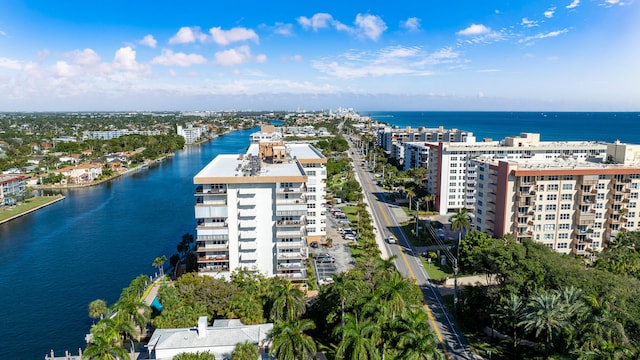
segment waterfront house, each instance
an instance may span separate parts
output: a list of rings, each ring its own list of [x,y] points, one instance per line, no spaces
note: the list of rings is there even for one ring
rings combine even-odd
[[[102,174],[103,164],[78,164],[80,165],[68,166],[58,170],[54,171],[55,174],[61,174],[67,178],[66,183],[71,184],[86,184],[91,182],[98,178]]]
[[[215,319],[212,326],[208,326],[207,316],[201,316],[198,320],[197,327],[189,328],[163,329],[156,329],[151,337],[147,346],[149,354],[149,359],[162,360],[171,360],[175,356],[181,353],[199,353],[208,352],[214,355],[216,359],[230,358],[236,344],[248,341],[258,347],[260,353],[268,352],[270,341],[267,334],[274,328],[272,323],[249,325],[244,325],[239,319]]]

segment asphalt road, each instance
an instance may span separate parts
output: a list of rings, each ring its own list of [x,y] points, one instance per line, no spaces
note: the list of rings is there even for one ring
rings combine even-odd
[[[378,227],[378,242],[383,254],[396,255],[395,264],[399,271],[407,277],[415,280],[422,290],[425,302],[425,309],[428,313],[431,324],[439,340],[441,349],[445,355],[446,359],[476,359],[470,349],[466,340],[456,324],[443,301],[438,289],[430,283],[429,278],[418,255],[414,250],[410,242],[402,230],[392,210],[393,205],[385,201],[384,191],[376,185],[373,174],[362,164],[362,157],[358,149],[350,142],[350,149],[354,163],[354,168],[362,186],[375,222]],[[398,244],[388,244],[383,240],[390,231],[398,238]]]

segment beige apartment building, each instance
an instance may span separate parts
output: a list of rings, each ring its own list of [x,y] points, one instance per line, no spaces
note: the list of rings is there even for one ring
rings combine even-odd
[[[600,250],[621,231],[637,231],[640,227],[640,194],[640,145],[607,144],[606,158],[579,159],[575,158],[561,158],[537,160],[529,159],[500,159],[483,157],[473,160],[476,171],[475,212],[472,228],[500,237],[511,233],[516,239],[531,238],[561,253],[587,255]]]
[[[307,281],[306,260],[308,256],[307,240],[311,237],[318,239],[324,235],[324,215],[310,210],[325,199],[317,193],[324,190],[324,183],[326,158],[309,144],[286,145],[281,142],[261,142],[250,147],[246,154],[234,155],[219,155],[194,177],[196,203],[195,208],[198,262],[198,273],[228,279],[234,270],[244,268],[261,273],[266,276],[278,276],[295,281]],[[323,186],[310,186],[320,181]]]

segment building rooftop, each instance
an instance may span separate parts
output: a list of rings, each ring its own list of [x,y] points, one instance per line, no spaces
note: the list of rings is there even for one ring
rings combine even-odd
[[[306,182],[307,178],[302,168],[297,162],[292,159],[285,159],[280,162],[267,162],[256,156],[250,154],[246,156],[241,154],[239,155],[218,155],[197,174],[194,176],[194,184],[227,183],[269,183],[286,181],[299,182]]]

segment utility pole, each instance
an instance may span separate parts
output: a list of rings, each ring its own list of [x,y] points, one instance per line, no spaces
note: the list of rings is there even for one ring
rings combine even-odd
[[[454,311],[457,310],[458,296],[458,283],[457,281],[459,268],[458,264],[460,248],[461,236],[461,231],[459,231],[459,237],[457,245],[456,254],[456,256],[453,262],[454,282]]]
[[[418,227],[419,219],[419,209],[420,199],[416,199],[416,203],[415,222],[415,232],[416,238],[418,238],[418,234],[419,226]]]

